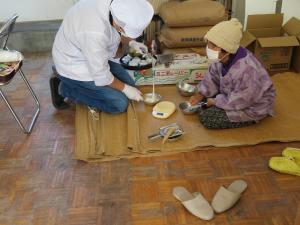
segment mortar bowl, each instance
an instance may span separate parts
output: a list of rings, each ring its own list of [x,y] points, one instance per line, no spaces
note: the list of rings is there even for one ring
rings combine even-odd
[[[196,113],[201,106],[197,105],[192,106],[190,103],[186,101],[187,102],[183,102],[179,104],[179,109],[184,113],[182,114],[190,115]]]
[[[153,97],[153,93],[147,93],[143,95],[144,103],[147,105],[154,105],[159,102],[162,98],[161,95],[157,94],[159,93],[154,93],[154,95]]]
[[[185,97],[189,97],[193,95],[196,92],[197,88],[195,86],[191,85],[184,81],[179,81],[181,82],[178,82],[176,86],[178,91],[181,95]]]

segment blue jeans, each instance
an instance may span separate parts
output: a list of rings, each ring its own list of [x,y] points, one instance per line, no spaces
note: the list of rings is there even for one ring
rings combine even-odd
[[[59,93],[64,97],[66,97],[78,103],[94,107],[102,111],[115,114],[125,112],[127,108],[129,101],[125,94],[120,91],[113,88],[109,86],[96,86],[94,81],[81,81],[73,80],[59,75],[60,80]],[[123,82],[131,86],[135,86],[134,81],[127,72],[120,64],[110,61],[109,62],[110,70],[113,75],[118,79]]]

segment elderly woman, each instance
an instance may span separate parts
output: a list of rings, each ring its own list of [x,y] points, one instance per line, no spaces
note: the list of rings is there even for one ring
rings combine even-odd
[[[201,123],[207,128],[217,129],[242,127],[256,123],[268,116],[273,116],[273,106],[275,95],[275,90],[271,80],[267,72],[261,63],[257,60],[253,54],[246,49],[240,46],[240,42],[242,37],[242,25],[236,18],[229,21],[223,21],[211,28],[208,32],[205,37],[207,41],[207,55],[211,63],[208,71],[201,82],[198,86],[198,92],[190,98],[190,103],[193,105],[201,101],[207,101],[207,108],[201,110],[199,115]]]

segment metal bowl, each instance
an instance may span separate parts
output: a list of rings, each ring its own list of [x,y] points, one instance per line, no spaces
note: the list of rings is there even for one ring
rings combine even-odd
[[[193,95],[196,91],[196,87],[185,82],[185,81],[182,81],[178,82],[176,86],[177,86],[177,89],[182,96],[188,97]]]
[[[183,102],[179,104],[179,107],[180,109],[183,113],[188,115],[193,114],[197,112],[199,107],[195,106],[197,107],[191,105],[189,102]]]
[[[162,97],[158,93],[154,93],[154,95],[153,97],[153,93],[147,93],[143,95],[144,103],[148,105],[154,105],[160,101]]]

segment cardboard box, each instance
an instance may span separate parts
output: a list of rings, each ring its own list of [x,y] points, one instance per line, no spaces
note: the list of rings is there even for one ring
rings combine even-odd
[[[241,40],[240,44],[241,46],[246,48],[252,52],[254,52],[255,46],[255,40],[256,40],[255,36],[250,33],[246,31],[243,34],[242,40]]]
[[[205,57],[199,55],[194,53],[187,53],[185,54],[175,54],[173,63],[167,67],[164,65],[158,65],[151,69],[140,71],[136,71],[128,70],[129,74],[135,81],[136,85],[140,86],[141,85],[153,85],[153,72],[155,79],[155,85],[170,84],[175,84],[183,79],[189,83],[198,83],[200,80],[200,74],[205,73],[208,69],[208,65]]]
[[[248,18],[247,26],[242,42],[242,46],[246,47],[254,52],[255,55],[265,67],[269,72],[287,70],[290,68],[291,60],[294,47],[300,45],[295,35],[287,35],[284,31],[282,26],[283,20],[283,14],[261,14],[259,15],[249,15]]]
[[[283,26],[283,30],[289,35],[292,36],[296,36],[299,42],[300,42],[300,20],[294,17],[293,17]],[[299,46],[295,48],[294,49],[294,50],[292,58],[292,66],[299,74],[300,72],[300,48]]]
[[[172,54],[189,53],[196,53],[203,56],[206,56],[206,47],[192,47],[190,48],[163,48],[161,53],[163,54],[174,53]]]

